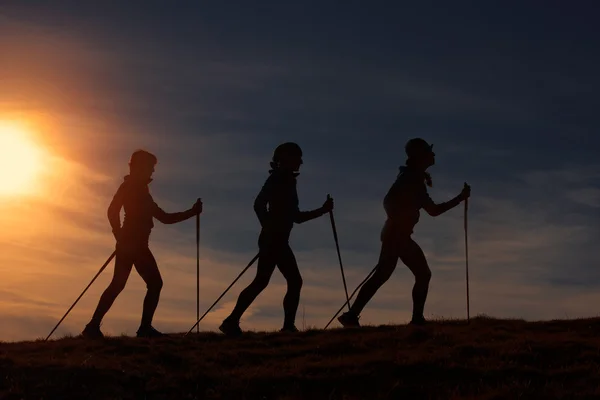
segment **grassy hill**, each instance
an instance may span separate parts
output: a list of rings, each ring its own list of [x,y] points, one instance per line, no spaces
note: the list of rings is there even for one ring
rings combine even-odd
[[[426,327],[396,326],[367,327],[357,330],[306,331],[298,334],[252,333],[234,340],[215,333],[194,334],[185,338],[179,335],[157,340],[116,337],[98,341],[68,338],[47,342],[0,343],[0,399],[367,399],[585,399],[600,398],[600,319],[590,319],[538,322],[476,318],[468,325],[463,321],[439,321]]]

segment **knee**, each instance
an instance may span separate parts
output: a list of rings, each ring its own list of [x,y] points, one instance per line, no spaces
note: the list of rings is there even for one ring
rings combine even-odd
[[[289,279],[288,280],[288,284],[289,288],[296,291],[300,291],[303,285],[303,280],[301,276],[300,275],[296,275]]]
[[[388,266],[384,264],[380,264],[377,271],[376,272],[373,276],[373,280],[379,285],[381,285],[388,281],[391,276],[393,272],[393,268],[389,268]]]
[[[265,289],[268,285],[270,280],[270,277],[256,277],[253,281],[250,286],[256,290],[261,291]]]
[[[125,287],[126,283],[126,281],[117,280],[113,280],[109,285],[106,291],[114,296],[116,296],[122,292]]]
[[[388,281],[391,276],[391,273],[383,273],[376,277],[375,276],[375,280],[378,285],[382,285]]]
[[[417,274],[416,274],[415,278],[417,283],[429,284],[430,281],[432,276],[431,269],[427,268],[422,271]]]
[[[147,283],[147,287],[148,291],[156,292],[160,292],[162,289],[163,285],[163,281],[161,277],[160,276],[152,280]]]

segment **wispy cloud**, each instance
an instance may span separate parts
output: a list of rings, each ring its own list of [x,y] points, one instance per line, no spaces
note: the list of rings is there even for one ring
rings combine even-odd
[[[531,76],[511,54],[452,54],[441,69],[421,53],[428,41],[413,55],[394,48],[378,51],[387,41],[380,39],[345,53],[341,42],[320,43],[313,52],[284,36],[263,43],[254,37],[245,41],[193,30],[197,36],[176,36],[183,31],[153,31],[150,16],[132,22],[119,6],[119,29],[100,30],[102,19],[86,6],[76,14],[90,17],[76,20],[53,5],[52,12],[7,12],[0,20],[0,45],[11,57],[1,57],[0,113],[40,120],[40,142],[50,154],[38,196],[12,201],[0,199],[0,326],[0,341],[44,337],[114,249],[105,209],[126,172],[130,152],[143,146],[160,157],[151,191],[158,203],[170,212],[186,209],[201,195],[206,208],[201,220],[201,298],[203,311],[219,296],[257,251],[259,225],[251,205],[266,176],[272,151],[280,141],[299,140],[305,151],[305,162],[298,183],[302,209],[317,208],[330,192],[336,200],[335,216],[349,289],[353,289],[376,264],[379,248],[379,233],[385,218],[381,201],[404,159],[403,145],[410,136],[423,136],[435,143],[439,165],[434,166],[432,195],[438,202],[455,196],[466,179],[474,188],[469,211],[469,233],[472,313],[536,319],[595,314],[598,255],[593,241],[597,238],[600,166],[587,164],[596,139],[578,126],[591,127],[584,117],[577,123],[546,121],[549,95],[538,99],[529,84]],[[299,325],[323,327],[345,298],[329,220],[325,218],[295,227],[291,240],[305,281],[298,318]],[[463,317],[465,304],[463,215],[460,207],[434,220],[424,213],[414,236],[423,248],[434,272],[427,315]],[[194,222],[170,226],[157,225],[150,242],[166,282],[155,321],[159,330],[186,331],[195,320],[195,273]],[[403,322],[410,318],[412,275],[400,262],[396,272],[364,311],[363,323]],[[108,334],[134,333],[138,325],[145,288],[135,272],[102,326]],[[242,319],[245,329],[278,329],[281,323],[285,282],[277,271],[270,285]],[[84,327],[112,275],[112,264],[83,298],[56,335],[77,333]],[[215,329],[233,306],[239,292],[255,276],[253,266],[202,323],[202,329]],[[589,143],[586,147],[563,138],[568,133]],[[511,60],[492,67],[485,58]],[[575,75],[568,79],[570,87],[580,87]],[[564,76],[559,68],[547,76]]]
[[[592,207],[596,208],[600,207],[600,188],[593,186],[574,190],[567,193],[567,196],[572,200],[578,203]]]
[[[550,191],[568,184],[588,188],[596,175],[590,172],[584,180],[580,171],[565,169],[521,173],[531,190],[520,194],[517,201],[513,195],[524,188],[518,180],[506,183],[494,198],[478,194],[475,180],[469,226],[472,312],[531,318],[583,315],[595,312],[590,304],[576,303],[583,293],[593,293],[594,287],[573,289],[573,270],[582,281],[596,276],[590,264],[571,265],[586,258],[572,254],[589,255],[596,221],[581,213],[576,204],[566,208],[560,196],[546,197]],[[104,216],[106,203],[121,178],[110,178],[72,166],[71,181],[62,179],[63,197],[68,199],[68,207],[56,208],[62,198],[50,197],[47,206],[52,220],[44,225],[48,230],[26,240],[4,233],[4,245],[11,251],[3,253],[2,265],[21,265],[18,273],[5,271],[5,309],[20,310],[11,321],[22,328],[13,327],[4,339],[31,338],[41,334],[32,332],[30,323],[19,318],[21,312],[48,322],[48,330],[76,297],[111,251],[112,241]],[[225,217],[212,219],[207,212],[201,252],[201,291],[203,311],[215,300],[254,255],[258,226],[245,201],[208,204],[210,212]],[[322,219],[295,228],[292,240],[305,281],[298,319],[308,326],[323,326],[342,303],[344,296],[329,221]],[[414,236],[425,251],[434,274],[427,310],[433,316],[460,317],[464,316],[464,248],[461,209],[456,209],[443,216],[433,219],[424,214]],[[166,282],[156,322],[162,329],[185,330],[193,325],[195,314],[195,265],[192,221],[178,226],[157,226],[151,242]],[[384,216],[379,200],[372,196],[359,197],[349,202],[340,199],[336,214],[347,281],[352,291],[376,263],[379,246],[379,232]],[[412,276],[400,261],[396,272],[364,311],[363,323],[401,322],[410,316]],[[103,328],[109,334],[132,333],[136,329],[145,288],[141,279],[132,273],[131,281],[110,313]],[[285,283],[276,271],[271,284],[245,316],[242,324],[251,329],[277,329],[280,324]],[[85,324],[112,273],[110,266],[78,306],[58,334],[75,333]],[[251,281],[256,271],[253,266],[202,323],[202,329],[214,330],[232,307],[241,289]],[[440,175],[433,196],[440,201],[452,196],[451,184]],[[40,214],[10,212],[3,215],[17,225],[19,214],[43,220],[39,206]],[[241,230],[246,230],[245,245],[226,245]],[[561,203],[564,213],[573,214],[572,223],[566,223],[554,212]],[[165,203],[174,210],[185,202],[176,196]],[[26,287],[37,295],[17,295],[13,287]],[[97,186],[82,176],[94,176],[102,189],[98,193]],[[220,224],[224,236],[218,233],[213,224]],[[180,177],[182,186],[189,181]],[[252,178],[260,183],[261,177]]]

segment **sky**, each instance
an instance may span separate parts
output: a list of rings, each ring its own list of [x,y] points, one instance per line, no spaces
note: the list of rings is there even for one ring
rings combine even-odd
[[[201,196],[200,293],[202,314],[256,254],[260,226],[253,210],[253,200],[266,179],[273,150],[280,143],[293,140],[302,146],[305,161],[297,181],[301,209],[317,209],[330,193],[335,201],[334,213],[348,288],[351,292],[376,264],[380,245],[379,234],[385,219],[382,200],[405,160],[404,143],[415,136],[435,144],[437,164],[430,169],[434,183],[429,195],[439,203],[457,195],[466,181],[473,187],[468,212],[470,314],[536,320],[597,316],[600,302],[599,237],[600,181],[598,99],[600,88],[600,34],[595,23],[598,7],[593,1],[566,2],[418,2],[293,2],[143,2],[7,1],[0,3],[0,122],[23,123],[45,158],[32,192],[18,195],[0,195],[0,341],[30,340],[46,336],[115,249],[105,209],[128,170],[128,156],[139,147],[155,153],[159,160],[150,190],[158,204],[167,211],[186,210]],[[465,242],[462,205],[434,219],[423,212],[413,237],[425,251],[433,275],[425,314],[426,318],[466,318]],[[345,296],[330,222],[326,216],[294,227],[291,240],[304,281],[296,325],[302,329],[323,327],[344,302]],[[156,224],[150,241],[165,284],[153,326],[165,332],[185,332],[196,322],[196,270],[195,221],[191,219],[177,225]],[[394,274],[362,312],[361,324],[405,323],[410,319],[413,276],[400,261]],[[109,335],[134,335],[139,323],[145,286],[134,271],[125,289],[103,321],[102,330]],[[273,330],[282,327],[285,280],[276,271],[270,284],[242,318],[242,330]],[[57,330],[56,337],[80,333],[113,275],[111,263]],[[253,266],[201,322],[201,330],[214,331],[232,309],[238,294],[255,276]],[[0,172],[0,184],[15,172],[8,167]]]

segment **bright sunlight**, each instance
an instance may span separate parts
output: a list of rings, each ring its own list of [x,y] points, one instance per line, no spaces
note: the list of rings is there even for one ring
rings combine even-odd
[[[0,121],[0,196],[11,196],[29,194],[35,191],[36,186],[36,182],[42,170],[42,154],[41,150],[35,143],[32,135],[25,127],[15,123]]]

